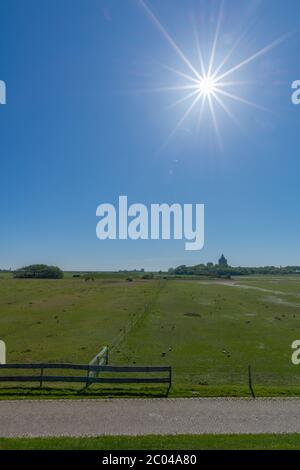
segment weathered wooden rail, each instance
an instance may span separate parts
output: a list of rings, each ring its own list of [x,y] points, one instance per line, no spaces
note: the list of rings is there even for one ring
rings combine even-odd
[[[34,364],[0,364],[0,382],[39,382],[41,387],[44,382],[55,382],[78,383],[83,383],[87,387],[94,384],[168,384],[168,391],[172,384],[172,370],[170,366],[122,366],[100,365],[69,364],[63,363],[59,364],[47,363],[38,363]],[[1,373],[4,369],[19,370],[39,370],[40,373],[35,375],[2,375]],[[44,372],[48,370],[57,370],[84,371],[85,375],[48,375]],[[159,376],[144,377],[132,376],[133,373],[138,374],[146,374],[159,373]],[[113,374],[113,376],[103,377],[105,373]],[[130,374],[126,377],[122,377],[118,374]]]

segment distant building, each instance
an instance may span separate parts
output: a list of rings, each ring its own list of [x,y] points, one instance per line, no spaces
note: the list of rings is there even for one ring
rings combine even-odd
[[[224,255],[225,254],[222,254],[218,261],[218,265],[221,266],[228,266],[228,264],[227,260]]]

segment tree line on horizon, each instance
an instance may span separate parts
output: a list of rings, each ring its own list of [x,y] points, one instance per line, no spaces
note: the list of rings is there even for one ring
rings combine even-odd
[[[294,266],[278,267],[274,266],[252,267],[234,267],[229,265],[227,260],[223,254],[222,255],[216,264],[209,262],[205,264],[200,264],[192,266],[181,265],[175,268],[171,268],[168,270],[168,274],[175,275],[187,275],[215,277],[225,277],[249,275],[261,274],[268,275],[275,275],[300,274],[300,266]]]
[[[179,276],[184,275],[226,278],[233,276],[258,275],[277,275],[300,274],[300,266],[291,266],[279,267],[273,266],[251,267],[241,267],[243,266],[234,267],[229,265],[227,260],[223,254],[222,255],[216,264],[211,262],[199,264],[192,266],[181,265],[177,267],[168,269],[168,275],[177,275]],[[8,270],[0,270],[0,273],[12,272],[14,278],[23,279],[61,279],[64,277],[64,273],[58,266],[51,266],[44,264],[32,264],[34,265],[25,266],[14,271]],[[140,273],[143,279],[153,279],[155,273],[148,273],[143,269],[139,270],[125,271],[119,271],[119,273]],[[81,277],[77,274],[72,277]],[[161,270],[158,274],[164,274]]]

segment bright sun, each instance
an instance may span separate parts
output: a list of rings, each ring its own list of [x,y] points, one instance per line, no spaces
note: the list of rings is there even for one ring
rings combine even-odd
[[[200,93],[206,97],[212,96],[216,90],[217,89],[216,87],[217,83],[212,76],[206,76],[199,80],[198,88]]]
[[[197,32],[195,30],[195,36],[198,55],[197,63],[192,63],[187,57],[154,14],[147,4],[145,0],[139,0],[141,5],[151,20],[162,34],[175,51],[189,72],[178,70],[165,66],[165,67],[185,80],[177,86],[169,86],[156,89],[153,91],[163,92],[168,91],[172,92],[176,91],[183,92],[185,95],[173,103],[171,107],[176,106],[185,102],[189,103],[188,107],[179,121],[169,136],[168,141],[182,125],[194,109],[196,105],[200,106],[200,120],[206,105],[209,108],[212,120],[219,142],[221,137],[219,132],[216,111],[219,106],[239,127],[239,123],[225,102],[231,100],[263,110],[265,109],[257,104],[247,100],[234,92],[236,86],[244,85],[246,82],[233,79],[228,80],[229,77],[237,72],[243,67],[262,56],[285,40],[290,35],[286,34],[232,66],[224,70],[225,65],[229,60],[232,54],[239,44],[241,38],[239,38],[229,52],[225,55],[218,65],[216,63],[216,55],[221,25],[223,7],[221,2],[215,33],[207,65],[204,62],[203,53]]]

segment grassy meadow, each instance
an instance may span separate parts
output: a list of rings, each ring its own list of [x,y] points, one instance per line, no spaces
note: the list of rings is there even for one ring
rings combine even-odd
[[[300,395],[300,368],[291,364],[291,343],[296,339],[300,339],[300,276],[269,276],[241,277],[230,280],[180,279],[163,279],[143,280],[137,276],[128,281],[124,276],[112,275],[106,273],[87,281],[67,275],[63,280],[39,280],[13,279],[6,275],[0,277],[0,336],[7,344],[7,362],[65,362],[88,363],[104,344],[110,345],[109,364],[168,365],[173,366],[173,386],[170,394],[186,396],[204,396],[219,395],[248,396],[247,367],[252,366],[254,387],[257,395]],[[99,387],[91,386],[89,394],[97,395]]]

